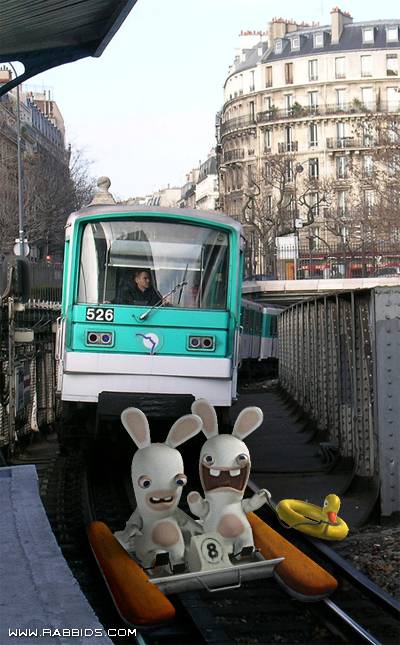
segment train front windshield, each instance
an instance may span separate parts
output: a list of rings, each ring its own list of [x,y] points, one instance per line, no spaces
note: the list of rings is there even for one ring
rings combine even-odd
[[[161,297],[168,295],[167,302],[174,307],[198,309],[226,309],[229,257],[229,239],[227,233],[217,229],[186,224],[155,221],[109,220],[86,224],[82,236],[78,303],[135,305],[143,304],[130,297],[133,291],[137,291],[137,277],[146,272],[147,288]],[[152,304],[158,300],[153,296]]]

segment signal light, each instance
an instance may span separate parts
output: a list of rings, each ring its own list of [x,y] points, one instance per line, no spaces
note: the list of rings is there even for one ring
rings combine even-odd
[[[112,346],[114,338],[113,332],[108,332],[88,331],[86,337],[86,345],[101,345]]]
[[[215,348],[215,337],[211,336],[189,336],[188,341],[188,350],[194,350],[213,351]]]

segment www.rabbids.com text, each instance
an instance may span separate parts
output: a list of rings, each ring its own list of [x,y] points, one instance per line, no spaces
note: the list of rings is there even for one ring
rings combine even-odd
[[[9,638],[43,638],[92,638],[96,638],[108,636],[110,638],[117,637],[136,637],[138,630],[131,628],[111,628],[107,629],[99,628],[47,628],[9,628],[8,633]]]

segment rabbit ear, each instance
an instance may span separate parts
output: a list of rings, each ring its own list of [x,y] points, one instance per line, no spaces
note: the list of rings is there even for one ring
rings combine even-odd
[[[243,439],[249,435],[260,426],[263,420],[263,413],[261,409],[257,407],[247,407],[241,411],[234,425],[232,435],[240,439]]]
[[[202,419],[203,425],[203,431],[207,438],[210,438],[214,436],[218,435],[218,424],[217,415],[213,406],[205,399],[198,399],[192,404],[191,409],[193,413],[198,415]]]
[[[165,443],[168,447],[174,448],[197,434],[202,428],[202,421],[200,417],[196,415],[188,414],[178,419],[173,425],[170,430]]]
[[[123,425],[139,449],[149,446],[151,442],[149,426],[148,421],[144,413],[139,409],[131,407],[124,410],[121,414],[121,420]]]

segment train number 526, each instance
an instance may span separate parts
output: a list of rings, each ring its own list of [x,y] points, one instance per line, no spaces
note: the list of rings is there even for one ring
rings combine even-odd
[[[114,310],[111,308],[104,308],[86,307],[86,320],[91,321],[101,321],[112,322],[114,319]]]

